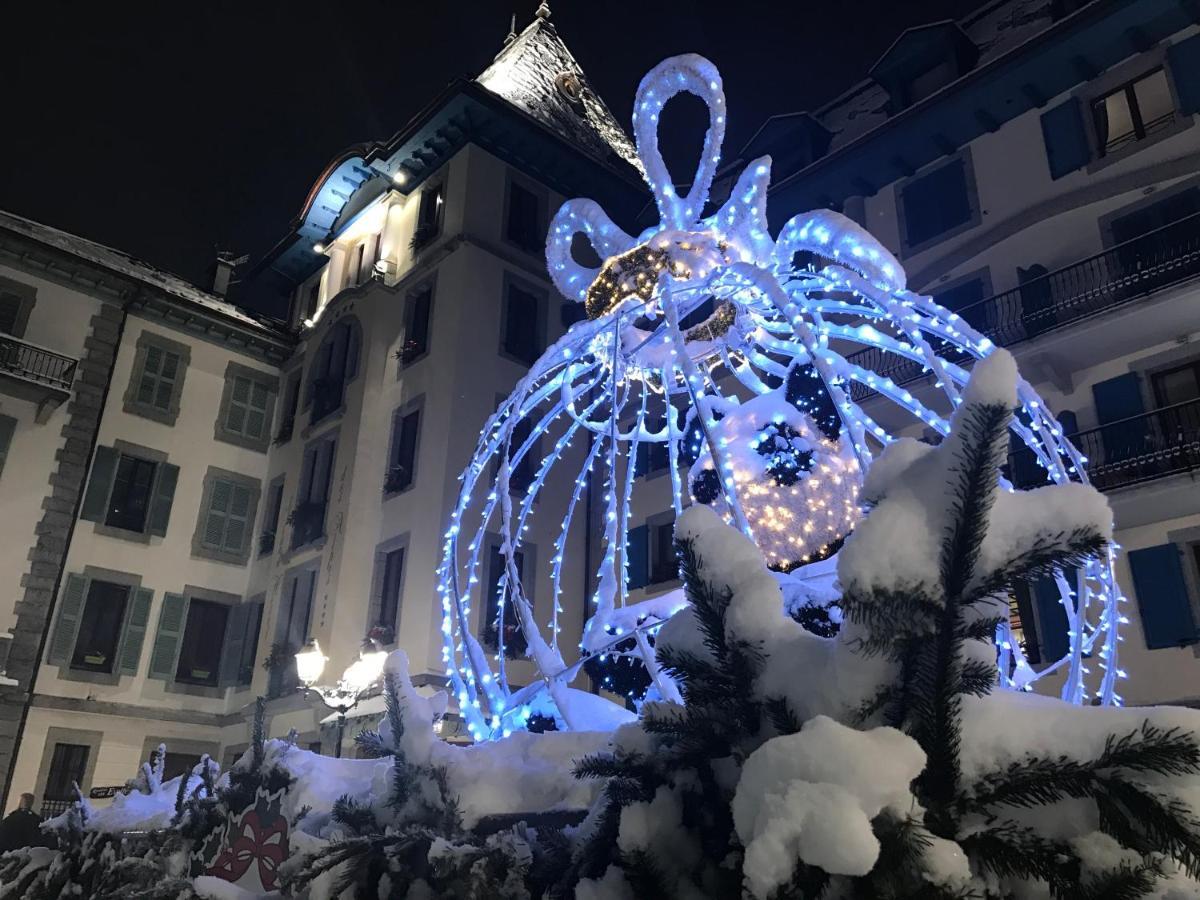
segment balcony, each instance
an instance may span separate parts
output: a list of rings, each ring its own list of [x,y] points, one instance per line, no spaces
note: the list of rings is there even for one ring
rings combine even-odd
[[[52,411],[69,398],[77,366],[77,360],[37,346],[7,335],[0,335],[0,392],[38,404],[37,422],[45,422]]]
[[[311,543],[324,536],[326,503],[309,501],[301,504],[294,508],[288,517],[288,521],[293,527],[291,548],[295,550]]]
[[[1138,300],[1150,294],[1185,282],[1200,275],[1200,214],[1195,214],[1113,247],[1101,253],[1029,281],[1013,289],[957,310],[960,317],[998,346],[1007,347]],[[848,360],[896,383],[905,385],[923,375],[922,364],[873,347],[849,355]],[[874,393],[869,387],[856,382],[851,387],[851,398],[859,402]]]
[[[1173,475],[1200,469],[1200,398],[1141,414],[1072,435],[1067,438],[1087,460],[1085,467],[1090,482],[1101,491],[1110,491]],[[1046,483],[1046,472],[1038,465],[1032,450],[1023,449],[1010,455],[1008,469],[1015,486],[1022,488],[1033,487]]]

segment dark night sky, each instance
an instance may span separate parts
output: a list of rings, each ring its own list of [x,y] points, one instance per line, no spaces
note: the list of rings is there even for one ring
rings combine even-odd
[[[315,3],[299,0],[151,4],[35,2],[7,9],[0,74],[0,207],[119,248],[203,284],[217,244],[258,256],[279,239],[329,158],[350,143],[389,137],[456,75],[476,75],[499,49],[514,10],[519,29],[531,20],[536,0]],[[730,111],[726,153],[735,152],[769,114],[819,106],[858,79],[904,27],[966,14],[980,0],[892,0],[624,2],[552,1],[552,21],[622,125],[628,124],[634,90],[645,71],[667,55],[691,51],[709,56],[722,69]],[[685,111],[679,131],[689,139],[702,130]]]

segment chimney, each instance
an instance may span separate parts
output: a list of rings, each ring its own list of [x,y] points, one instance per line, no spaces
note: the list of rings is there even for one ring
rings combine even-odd
[[[212,292],[219,296],[226,296],[230,285],[233,280],[233,274],[236,268],[248,260],[248,254],[236,258],[231,251],[219,250],[216,257],[215,272],[212,288]]]

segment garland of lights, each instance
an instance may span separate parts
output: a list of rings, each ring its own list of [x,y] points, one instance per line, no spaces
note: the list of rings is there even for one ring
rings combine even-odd
[[[777,568],[834,552],[858,515],[857,486],[876,452],[895,438],[869,412],[891,404],[934,433],[944,435],[969,371],[963,364],[988,354],[994,346],[956,315],[906,288],[904,270],[888,251],[854,222],[827,209],[797,215],[772,240],[765,219],[770,158],[750,163],[717,213],[702,219],[725,131],[725,102],[718,70],[700,56],[668,58],[648,73],[639,87],[633,116],[637,147],[661,220],[636,239],[617,227],[594,200],[570,200],[555,215],[546,244],[549,273],[563,296],[584,304],[588,317],[546,350],[483,427],[447,527],[438,574],[446,675],[471,734],[479,740],[509,735],[549,701],[569,729],[584,725],[568,691],[587,657],[636,661],[659,697],[677,700],[678,689],[653,658],[652,636],[685,602],[677,592],[656,596],[630,595],[627,550],[632,500],[644,482],[634,471],[639,446],[666,445],[673,509],[677,515],[690,499],[711,504],[766,549],[778,544]],[[1069,654],[1035,673],[1006,625],[1000,627],[1002,685],[1019,690],[1051,672],[1066,670],[1062,695],[1071,702],[1117,703],[1119,592],[1113,574],[1114,551],[1087,564],[1081,579],[1056,577],[1071,636]],[[710,111],[710,127],[688,194],[678,195],[658,149],[658,123],[666,101],[685,90],[703,99]],[[1054,481],[1086,480],[1083,460],[1029,384],[1017,389],[1022,411],[1011,427]],[[504,568],[497,587],[497,616],[515,613],[537,676],[518,690],[509,685],[502,628],[498,648],[483,648],[481,557],[498,537]],[[563,563],[588,519],[602,521],[599,559],[593,558],[591,609],[575,661],[568,664],[559,643],[561,604],[586,602],[563,578]],[[885,373],[912,363],[931,376],[933,389],[917,396]],[[524,559],[536,511],[539,529],[555,535],[549,559]],[[534,453],[541,458],[522,496],[511,493],[510,473]],[[589,241],[603,263],[594,269],[575,260],[570,249],[577,234]],[[702,324],[683,331],[679,322],[712,300],[714,310]],[[530,588],[548,568],[550,597],[537,597],[539,624]],[[769,492],[799,490],[804,493],[788,501]],[[792,262],[801,254],[816,261],[800,269]],[[747,459],[772,472],[750,473]]]

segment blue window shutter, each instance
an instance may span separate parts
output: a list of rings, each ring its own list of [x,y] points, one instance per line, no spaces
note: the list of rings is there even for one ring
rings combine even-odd
[[[147,629],[153,592],[147,588],[136,588],[131,590],[130,609],[126,619],[123,640],[118,659],[119,674],[137,675],[145,634]]]
[[[1084,124],[1082,106],[1080,98],[1072,97],[1060,105],[1049,110],[1041,116],[1041,124],[1051,178],[1057,179],[1086,165],[1091,160],[1091,150]]]
[[[1042,662],[1051,663],[1065,656],[1069,648],[1067,614],[1061,603],[1057,584],[1053,576],[1045,576],[1033,583],[1033,597],[1037,612],[1038,628],[1037,628]]]
[[[1101,435],[1107,462],[1118,461],[1136,456],[1144,449],[1148,432],[1145,420],[1122,421],[1144,413],[1139,376],[1132,372],[1093,385],[1092,390],[1099,422],[1102,426]]]
[[[637,446],[635,457],[635,467],[634,478],[641,477],[647,474],[649,470],[649,445],[645,442],[640,442]]]
[[[1175,86],[1181,113],[1192,114],[1200,111],[1200,35],[1196,35],[1173,45],[1168,49],[1167,56],[1168,63]]]
[[[57,623],[47,653],[47,663],[54,665],[67,665],[73,653],[81,616],[87,592],[88,578],[77,574],[68,574],[65,585],[60,595]]]
[[[627,537],[626,552],[626,562],[628,574],[628,588],[631,590],[645,587],[649,580],[649,560],[648,531],[647,526],[643,525],[629,529]]]
[[[1128,557],[1147,647],[1151,649],[1174,647],[1195,643],[1198,635],[1180,559],[1180,548],[1174,544],[1165,544],[1129,552]]]

